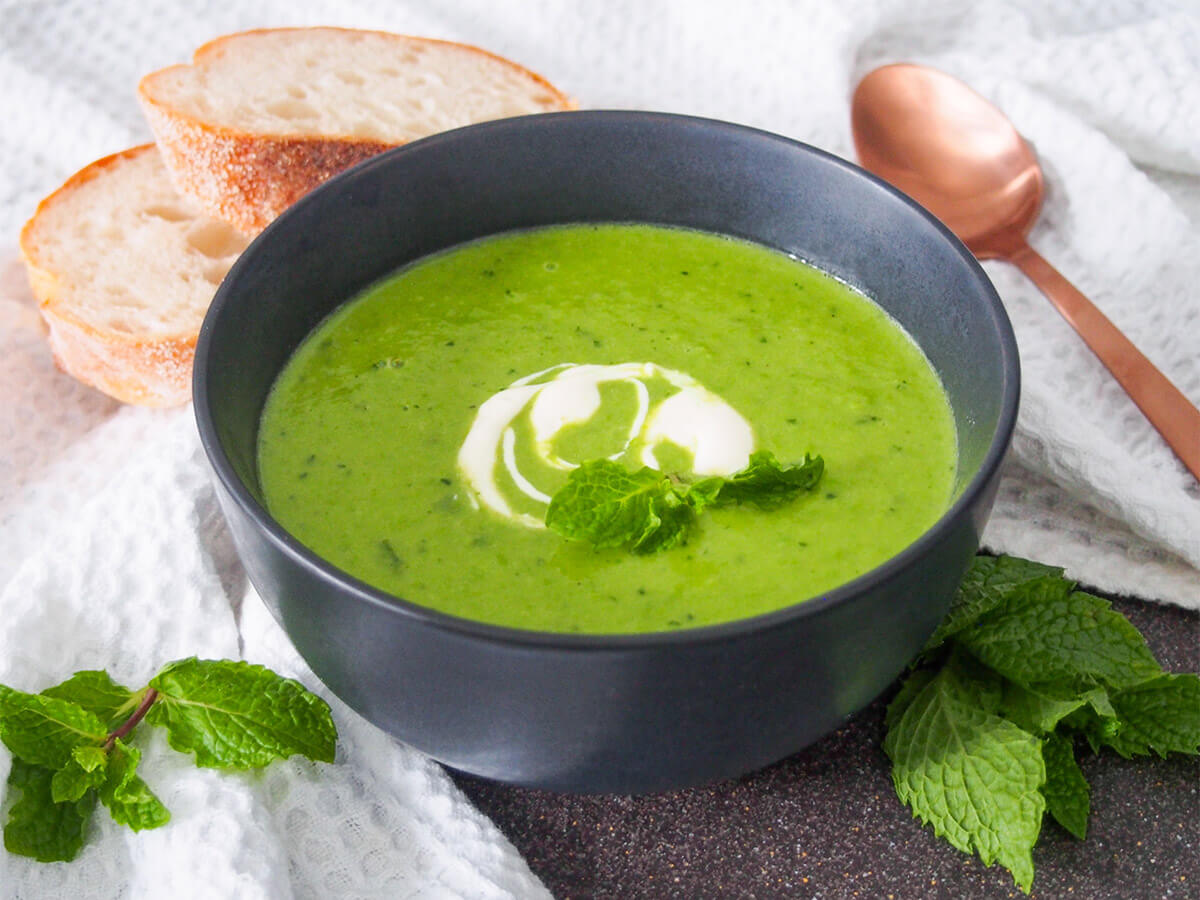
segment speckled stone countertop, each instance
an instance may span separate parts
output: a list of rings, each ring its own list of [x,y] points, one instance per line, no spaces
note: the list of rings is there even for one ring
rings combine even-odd
[[[842,728],[790,758],[749,776],[696,789],[645,796],[576,796],[509,787],[456,774],[456,782],[507,835],[556,898],[889,898],[1005,898],[1022,896],[1007,871],[957,851],[922,827],[898,801],[890,783],[888,762],[881,749],[885,701],[892,691],[847,721]],[[1127,761],[1109,753],[1081,758],[1081,767],[1093,790],[1088,839],[1079,843],[1047,817],[1035,856],[1034,898],[1200,898],[1200,759],[1183,757]],[[1167,671],[1200,671],[1200,615],[1174,607],[1114,598],[1114,605],[1140,629]]]

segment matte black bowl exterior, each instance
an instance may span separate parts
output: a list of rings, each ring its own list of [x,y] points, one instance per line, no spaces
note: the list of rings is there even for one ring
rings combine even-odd
[[[387,731],[448,765],[496,780],[554,789],[595,792],[638,792],[675,788],[751,771],[787,756],[826,733],[881,692],[904,667],[942,617],[989,514],[1018,403],[1016,344],[999,299],[973,257],[940,224],[905,197],[845,161],[779,136],[719,122],[656,113],[574,112],[496,121],[437,135],[377,157],[330,181],[287,211],[251,245],[220,287],[198,341],[194,381],[195,410],[219,498],[251,580],[316,674],[349,705]],[[336,305],[415,257],[491,233],[553,223],[601,220],[674,224],[740,236],[794,253],[867,292],[916,338],[941,376],[956,414],[961,460],[958,498],[937,525],[901,554],[838,590],[787,609],[730,624],[651,635],[579,636],[524,632],[458,619],[387,596],[317,558],[272,520],[259,500],[254,450],[260,412],[272,381],[294,348]]]

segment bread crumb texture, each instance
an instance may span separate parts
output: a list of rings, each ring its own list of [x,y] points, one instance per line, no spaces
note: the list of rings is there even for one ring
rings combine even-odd
[[[43,201],[21,232],[20,243],[35,297],[47,326],[56,362],[64,371],[124,402],[160,406],[181,404],[190,399],[190,376],[196,337],[215,290],[248,239],[225,223],[205,216],[175,191],[154,145],[144,145],[101,159],[84,168]]]

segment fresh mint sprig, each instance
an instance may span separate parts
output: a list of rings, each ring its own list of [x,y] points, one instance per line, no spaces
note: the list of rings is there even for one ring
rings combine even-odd
[[[113,820],[136,831],[164,826],[171,814],[137,772],[142,752],[128,738],[142,721],[166,728],[168,743],[176,750],[193,754],[198,766],[226,769],[254,768],[297,754],[319,761],[333,762],[337,735],[327,703],[294,681],[247,662],[190,658],[167,664],[142,690],[134,691],[115,683],[105,671],[86,670],[36,695],[0,685],[0,739],[14,756],[7,784],[20,792],[3,829],[6,850],[43,861],[70,861],[79,853],[97,800],[108,809]]]
[[[1057,569],[1019,558],[979,556],[966,574],[948,613],[887,709],[884,749],[892,762],[892,779],[898,795],[918,817],[957,848],[1008,868],[1019,888],[1029,893],[1034,877],[1032,854],[1046,812],[1076,838],[1086,837],[1091,791],[1075,757],[1077,738],[1083,738],[1095,753],[1106,747],[1124,756],[1200,752],[1200,675],[1164,673],[1139,632],[1105,601],[1081,591]]]
[[[747,467],[729,478],[711,476],[690,482],[649,467],[632,472],[619,463],[607,459],[586,462],[571,472],[565,485],[551,498],[545,520],[548,528],[569,539],[588,541],[598,548],[626,547],[639,555],[664,550],[686,543],[699,515],[705,508],[747,503],[766,509],[775,509],[818,485],[824,470],[822,457],[808,455],[797,465],[782,465],[769,450],[752,453]]]

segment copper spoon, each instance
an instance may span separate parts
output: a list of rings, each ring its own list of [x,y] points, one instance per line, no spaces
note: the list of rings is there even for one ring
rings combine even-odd
[[[1027,243],[1026,237],[1039,214],[1044,192],[1043,175],[1033,152],[1002,112],[962,83],[939,71],[912,64],[893,64],[872,71],[860,82],[852,99],[851,118],[854,141],[861,164],[923,205],[946,224],[979,259],[1002,258],[1018,266],[1043,292],[1101,360],[1190,471],[1200,480],[1200,411],[1094,305]]]

